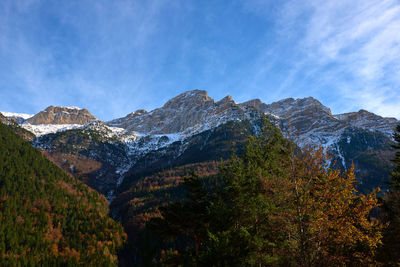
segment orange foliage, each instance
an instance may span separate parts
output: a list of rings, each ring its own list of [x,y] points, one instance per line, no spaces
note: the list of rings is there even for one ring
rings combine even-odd
[[[321,264],[332,265],[340,265],[350,261],[364,265],[373,264],[374,257],[377,247],[381,242],[381,231],[383,227],[378,221],[369,219],[369,215],[372,209],[378,205],[375,192],[367,195],[358,195],[355,187],[356,183],[354,167],[343,173],[338,170],[332,170],[327,167],[328,158],[324,153],[323,148],[306,150],[302,159],[293,158],[291,166],[292,171],[290,179],[293,192],[293,217],[296,227],[295,236],[299,249],[301,262],[305,265]]]

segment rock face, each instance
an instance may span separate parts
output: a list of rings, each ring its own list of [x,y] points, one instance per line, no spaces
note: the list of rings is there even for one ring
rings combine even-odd
[[[385,118],[372,113],[365,110],[359,110],[361,111],[334,115],[334,117],[343,122],[351,125],[351,126],[370,130],[379,132],[389,137],[391,137],[394,129],[399,122],[396,118]]]
[[[132,131],[149,134],[170,134],[174,133],[191,134],[197,133],[207,129],[215,127],[220,124],[230,120],[243,120],[248,118],[248,112],[235,103],[229,95],[221,100],[216,101],[209,97],[206,91],[200,90],[193,90],[181,94],[168,101],[162,108],[158,108],[150,112],[138,111],[130,114],[125,117],[107,122],[107,126],[120,127]]]
[[[264,113],[278,116],[281,123],[281,129],[287,136],[297,141],[300,145],[304,145],[308,144],[329,146],[336,142],[346,130],[353,127],[365,130],[381,133],[390,138],[392,133],[398,122],[395,118],[384,118],[364,110],[356,112],[334,115],[332,115],[331,110],[312,97],[300,99],[289,98],[269,104],[262,103],[259,99],[251,100],[240,105],[251,106]]]
[[[36,147],[49,151],[51,155],[58,155],[54,162],[60,162],[65,159],[75,166],[81,166],[78,161],[84,158],[88,163],[90,159],[100,164],[92,173],[80,172],[79,168],[72,174],[84,173],[83,180],[112,200],[117,194],[130,186],[129,181],[136,181],[146,174],[172,167],[229,157],[233,147],[238,151],[246,142],[248,136],[259,132],[259,125],[261,114],[267,114],[288,138],[292,138],[299,146],[312,145],[322,145],[332,152],[337,168],[348,169],[354,162],[360,178],[366,190],[384,184],[388,179],[391,166],[389,161],[393,153],[390,146],[392,132],[399,121],[393,118],[384,118],[363,110],[356,112],[334,115],[328,108],[312,97],[300,99],[289,98],[269,104],[263,103],[259,98],[238,104],[229,95],[217,102],[202,90],[193,90],[181,94],[171,99],[161,107],[148,112],[144,110],[138,110],[120,118],[104,123],[98,120],[85,109],[58,107],[51,106],[30,118],[18,123],[26,129],[35,133],[36,138],[33,143]],[[10,113],[7,119],[15,120]],[[0,120],[6,120],[0,116]]]
[[[8,124],[8,119],[0,113],[0,122],[4,124]]]
[[[88,123],[93,120],[97,120],[97,118],[90,113],[87,109],[81,109],[74,107],[65,107],[49,106],[44,110],[38,113],[32,117],[26,120],[27,123],[35,125],[46,124],[78,124],[82,125]]]

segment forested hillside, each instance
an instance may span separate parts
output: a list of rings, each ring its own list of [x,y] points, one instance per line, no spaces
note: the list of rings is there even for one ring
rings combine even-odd
[[[135,248],[128,257],[145,266],[347,266],[369,266],[382,264],[376,257],[381,245],[383,224],[376,218],[371,217],[371,212],[379,206],[375,191],[369,194],[360,194],[356,188],[357,184],[353,166],[346,172],[330,168],[328,157],[321,148],[317,149],[311,148],[301,150],[291,142],[283,137],[277,128],[265,118],[260,135],[250,138],[242,153],[238,155],[233,154],[230,160],[221,162],[219,168],[216,163],[186,165],[181,167],[163,171],[136,181],[131,188],[115,199],[112,205],[122,207],[117,215],[121,219]],[[190,174],[190,169],[198,174]]]
[[[64,265],[75,266],[79,264],[99,266],[114,266],[118,265],[117,252],[124,242],[126,237],[120,224],[108,217],[108,204],[105,198],[81,182],[65,173],[48,160],[38,151],[16,134],[7,126],[0,122],[0,266],[51,266]]]

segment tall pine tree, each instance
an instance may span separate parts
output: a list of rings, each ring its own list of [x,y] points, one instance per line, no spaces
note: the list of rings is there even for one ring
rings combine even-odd
[[[390,182],[391,191],[384,196],[382,211],[382,220],[388,224],[388,226],[384,232],[383,241],[383,245],[380,251],[380,260],[389,266],[400,266],[400,125],[398,125],[395,130],[393,137],[396,143],[392,146],[396,151],[395,157],[392,161],[396,164],[391,174],[391,184]]]
[[[396,143],[392,147],[397,150],[396,153],[395,158],[392,160],[395,164],[395,169],[392,171],[391,176],[391,189],[394,191],[400,191],[400,125],[398,125],[393,135],[393,137]]]

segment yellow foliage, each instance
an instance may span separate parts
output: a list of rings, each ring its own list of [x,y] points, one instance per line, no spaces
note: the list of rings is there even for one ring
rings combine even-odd
[[[317,264],[332,265],[342,265],[349,262],[363,264],[373,264],[376,248],[381,242],[383,225],[378,221],[369,219],[370,211],[378,205],[375,191],[367,195],[357,194],[356,185],[356,179],[353,166],[347,171],[342,173],[338,170],[330,170],[327,165],[328,159],[322,148],[306,150],[302,158],[298,159],[293,157],[291,165],[291,177],[289,177],[289,188],[293,193],[291,202],[293,206],[289,210],[290,216],[293,220],[291,224],[296,225],[295,230],[291,234],[297,245],[298,257],[303,265],[313,265]]]

